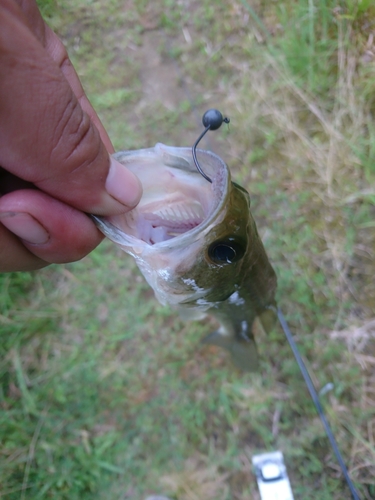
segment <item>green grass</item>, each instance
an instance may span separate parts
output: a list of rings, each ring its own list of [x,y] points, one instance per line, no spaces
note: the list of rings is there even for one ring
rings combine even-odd
[[[209,135],[203,144],[225,158],[235,179],[251,192],[253,214],[279,278],[278,298],[318,389],[332,382],[335,387],[321,399],[361,498],[375,498],[375,423],[373,318],[375,314],[374,142],[374,103],[373,64],[362,59],[371,41],[375,12],[371,2],[316,0],[189,2],[183,8],[174,2],[65,1],[42,2],[45,15],[63,39],[85,87],[117,149],[149,147],[160,141],[173,145],[191,145],[201,130],[200,117],[208,107],[218,107],[231,118],[230,127]],[[157,302],[130,257],[106,242],[80,262],[31,273],[0,275],[0,499],[144,499],[149,493],[165,493],[178,500],[245,500],[259,497],[250,464],[254,452],[282,449],[296,498],[341,500],[350,496],[281,329],[258,339],[261,362],[260,374],[244,375],[232,369],[224,352],[199,344],[199,340],[213,329],[212,321],[186,323]],[[160,80],[167,90],[149,91],[148,83]]]

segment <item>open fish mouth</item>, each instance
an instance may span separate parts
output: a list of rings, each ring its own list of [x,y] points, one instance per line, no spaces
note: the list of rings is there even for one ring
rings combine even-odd
[[[216,169],[207,167],[213,179],[212,185],[206,181],[195,168],[191,153],[191,148],[174,148],[158,144],[153,148],[142,150],[115,153],[114,157],[137,175],[143,185],[143,195],[137,207],[128,213],[104,218],[94,218],[103,231],[104,227],[99,223],[105,219],[106,228],[113,226],[122,232],[125,238],[134,243],[134,239],[138,240],[138,244],[155,245],[165,242],[184,234],[197,228],[201,229],[202,224],[211,218],[223,201],[228,181],[228,174],[225,168],[217,168],[217,157],[211,153],[199,152],[201,154],[214,156]],[[111,234],[106,234],[112,239]]]
[[[162,197],[162,185],[156,185],[157,191],[153,193],[154,201],[147,201],[148,195],[130,215],[124,217],[121,229],[143,241],[148,244],[153,245],[168,240],[186,232],[200,225],[208,215],[208,210],[202,200],[191,196],[183,190],[179,190],[178,192]],[[175,184],[170,181],[169,185]],[[200,194],[197,189],[196,194]]]

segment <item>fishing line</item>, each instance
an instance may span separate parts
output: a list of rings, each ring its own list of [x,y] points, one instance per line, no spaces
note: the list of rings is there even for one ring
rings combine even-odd
[[[319,397],[308,371],[303,361],[284,316],[279,308],[272,306],[267,308],[273,310],[276,314],[296,360],[319,416],[323,425],[331,446],[339,464],[344,477],[352,495],[352,500],[360,500],[358,494],[350,477],[344,461],[339,449],[333,433],[327,420]],[[212,183],[212,180],[205,174],[196,157],[196,147],[205,134],[210,130],[217,130],[221,126],[223,122],[227,123],[231,122],[228,118],[224,118],[220,111],[215,109],[210,109],[203,115],[202,122],[206,128],[197,139],[192,148],[192,153],[195,164],[200,174],[208,181]]]
[[[284,332],[307,386],[311,397],[324,427],[326,433],[341,469],[347,484],[351,492],[353,500],[361,500],[350,477],[344,461],[339,449],[333,433],[327,420],[317,392],[307,369],[300,354],[297,346],[283,314],[282,314],[281,310],[271,306],[270,308],[276,312],[279,322]]]

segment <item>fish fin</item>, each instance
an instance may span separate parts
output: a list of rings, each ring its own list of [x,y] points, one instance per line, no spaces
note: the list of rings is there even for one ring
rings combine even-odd
[[[265,332],[268,333],[272,330],[275,325],[277,317],[277,316],[274,310],[270,309],[267,309],[261,313],[258,317],[260,321]]]
[[[232,347],[230,350],[233,362],[236,367],[245,372],[254,372],[258,371],[259,367],[259,360],[257,348],[254,339],[250,339],[245,342],[241,341],[242,342],[235,341],[232,343]]]
[[[204,319],[207,315],[204,311],[201,311],[197,309],[190,308],[176,307],[177,310],[181,319],[185,321],[192,320],[200,320]]]
[[[255,340],[251,338],[242,339],[238,340],[221,333],[219,329],[205,337],[202,339],[202,343],[207,344],[215,345],[223,348],[230,352],[234,365],[241,370],[247,372],[256,372],[259,367],[258,353]]]
[[[230,337],[226,335],[221,333],[220,330],[216,330],[202,339],[202,343],[207,344],[215,345],[221,347],[230,351],[231,349],[231,345],[233,341]]]

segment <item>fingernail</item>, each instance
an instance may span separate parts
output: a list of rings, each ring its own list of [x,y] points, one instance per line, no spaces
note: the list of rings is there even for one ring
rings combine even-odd
[[[130,208],[134,208],[138,203],[142,195],[142,186],[139,178],[123,165],[111,157],[110,167],[105,186],[107,191],[111,196],[124,205]]]
[[[50,236],[44,227],[35,219],[29,214],[21,212],[20,213],[14,212],[5,212],[0,214],[0,220],[3,225],[13,233],[26,242],[33,244],[43,244],[47,242]]]

